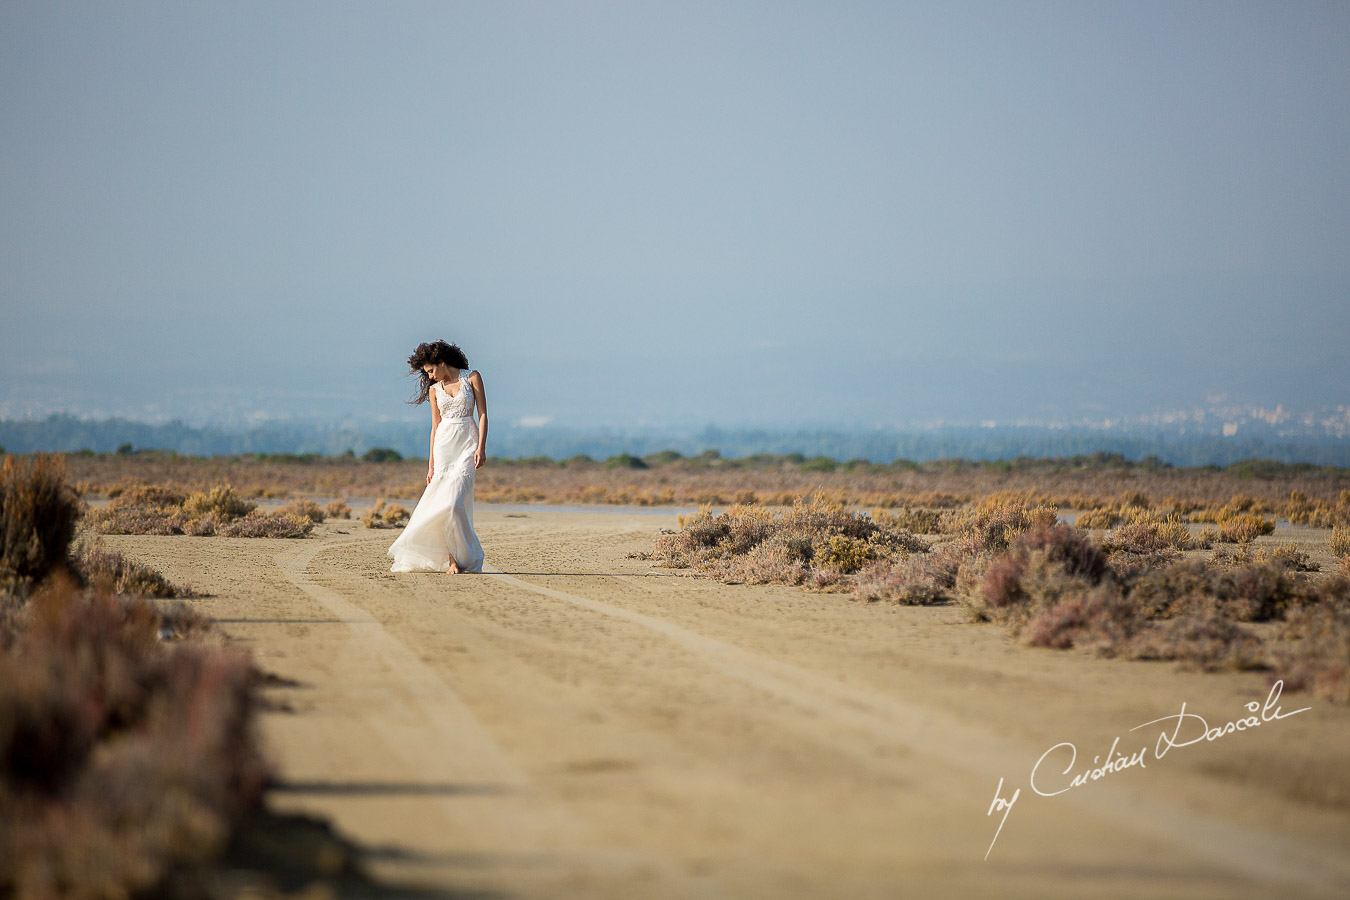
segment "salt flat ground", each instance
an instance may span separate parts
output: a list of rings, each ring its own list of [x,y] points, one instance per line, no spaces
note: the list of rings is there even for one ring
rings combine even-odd
[[[330,520],[310,540],[119,536],[106,544],[212,595],[193,601],[269,671],[297,683],[267,690],[286,710],[265,713],[263,737],[283,779],[272,803],[281,810],[325,816],[362,847],[364,863],[385,884],[430,887],[455,897],[1290,897],[1350,896],[1350,709],[1289,692],[1277,700],[1285,718],[1157,755],[1158,735],[1175,729],[1182,706],[1214,727],[1248,715],[1270,692],[1266,673],[1188,674],[1169,663],[1120,662],[1008,644],[999,627],[969,624],[959,607],[907,609],[778,586],[729,585],[683,576],[624,556],[648,548],[674,515],[478,507],[477,523],[494,575],[390,575],[384,553],[396,533]],[[1143,763],[1053,796],[1100,762],[1146,750]],[[1020,791],[993,846],[1005,801]]]

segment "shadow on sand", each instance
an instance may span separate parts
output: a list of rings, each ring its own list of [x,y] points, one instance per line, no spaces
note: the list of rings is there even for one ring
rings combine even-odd
[[[303,814],[281,813],[264,807],[248,814],[234,835],[213,874],[203,879],[193,879],[199,887],[203,881],[214,882],[208,896],[267,897],[304,891],[306,896],[327,896],[357,900],[369,898],[394,898],[398,900],[505,900],[501,893],[391,884],[377,881],[366,871],[363,860],[390,859],[475,865],[471,855],[447,854],[443,860],[388,847],[364,847],[337,834],[326,820]],[[354,793],[411,787],[415,786],[357,784],[350,786]],[[465,791],[465,786],[431,786],[432,791],[448,788],[457,793]],[[336,791],[345,786],[333,784],[327,788]],[[469,792],[478,792],[477,786],[468,786]],[[191,873],[183,873],[183,878],[192,878]]]

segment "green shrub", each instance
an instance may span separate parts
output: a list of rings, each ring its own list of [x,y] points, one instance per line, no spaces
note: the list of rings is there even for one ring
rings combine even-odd
[[[396,462],[401,461],[403,457],[399,452],[391,448],[371,448],[362,457],[363,461],[377,463]]]
[[[648,465],[643,459],[631,456],[627,452],[611,457],[605,461],[606,468],[647,469]]]
[[[649,466],[660,466],[672,463],[683,458],[679,452],[672,450],[665,450],[652,454],[648,454],[642,458]]]
[[[819,567],[832,568],[844,574],[854,574],[866,564],[877,558],[877,550],[866,542],[836,534],[828,536],[814,548],[813,560]]]

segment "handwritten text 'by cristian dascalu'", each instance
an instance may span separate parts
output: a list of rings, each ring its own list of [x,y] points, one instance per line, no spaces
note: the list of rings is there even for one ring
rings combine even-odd
[[[1074,743],[1062,742],[1051,747],[1041,756],[1030,772],[1029,785],[1035,794],[1046,797],[1062,794],[1130,768],[1146,768],[1149,760],[1161,760],[1170,750],[1218,740],[1237,732],[1246,731],[1307,711],[1311,706],[1284,713],[1279,705],[1283,682],[1276,681],[1264,702],[1254,701],[1244,704],[1248,715],[1212,727],[1201,715],[1188,711],[1184,700],[1178,714],[1161,717],[1130,728],[1131,733],[1154,725],[1163,725],[1157,740],[1151,748],[1146,739],[1134,750],[1119,751],[1121,737],[1117,735],[1105,757],[1095,756],[1091,765],[1078,767],[1078,751]],[[1020,787],[1009,797],[1003,797],[1004,778],[1000,778],[993,801],[988,809],[987,816],[1003,813],[985,856],[986,860],[1021,793]]]

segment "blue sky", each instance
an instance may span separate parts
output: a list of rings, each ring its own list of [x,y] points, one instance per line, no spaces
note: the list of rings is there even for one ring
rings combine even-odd
[[[484,374],[498,420],[597,426],[883,426],[937,420],[1066,419],[1197,405],[1212,395],[1297,407],[1350,402],[1350,158],[1350,5],[1343,3],[134,3],[6,2],[0,9],[0,418],[68,411],[202,422],[296,415],[320,419],[408,418],[403,360],[419,340],[457,340]]]

